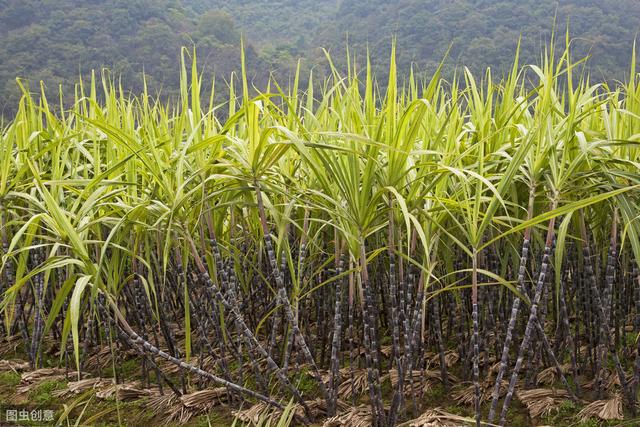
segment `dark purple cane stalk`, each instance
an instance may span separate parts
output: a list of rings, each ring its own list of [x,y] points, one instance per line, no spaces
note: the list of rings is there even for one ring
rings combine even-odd
[[[336,288],[336,295],[334,315],[334,326],[331,352],[330,371],[329,392],[330,398],[326,416],[330,417],[334,415],[336,411],[338,394],[340,356],[340,350],[342,330],[342,290],[344,286],[344,277],[337,279]],[[336,251],[336,263],[337,261],[336,275],[339,276],[343,273],[344,265],[344,261],[338,248]],[[338,244],[337,239],[335,244],[337,248]]]
[[[538,310],[535,328],[529,348],[529,362],[524,377],[524,387],[527,389],[534,388],[538,372],[542,369],[543,361],[543,350],[542,346],[536,346],[536,342],[548,343],[544,329],[549,290],[548,283],[549,279],[543,286],[543,291]],[[552,277],[551,265],[549,265],[546,277]],[[551,251],[552,255],[555,251],[555,246],[552,244]]]
[[[300,242],[297,267],[298,282],[302,284],[305,276],[305,263],[307,251],[307,238],[309,227],[309,212],[305,211],[303,226]],[[288,368],[289,360],[295,338],[291,336],[286,342],[286,347],[283,359],[283,370],[287,372]],[[294,314],[297,319],[298,316],[298,304],[296,303],[294,307]]]
[[[349,351],[349,365],[350,379],[352,387],[351,391],[352,403],[354,407],[356,404],[355,381],[354,352],[355,350],[354,339],[354,306],[356,301],[355,298],[355,279],[353,271],[353,260],[349,259],[349,271],[348,282],[349,286],[348,293],[348,329]]]
[[[9,247],[9,241],[7,237],[8,233],[7,231],[8,227],[7,222],[7,210],[4,204],[0,203],[0,239],[2,246],[2,255],[7,257],[4,268],[0,275],[0,295],[4,295],[6,289],[7,289],[13,284],[13,264],[12,259],[8,257]],[[1,336],[10,331],[5,331],[5,326],[4,322],[0,322],[0,336]]]
[[[321,315],[319,321],[320,328],[318,332],[320,336],[320,348],[313,354],[320,354],[318,361],[320,366],[330,366],[330,357],[332,337],[331,316],[331,296],[330,294],[331,288],[327,287],[322,287],[317,294],[318,299],[319,297],[318,305]],[[333,273],[327,269],[323,269],[319,276],[321,283],[325,281],[327,277]]]
[[[440,297],[434,297],[432,301],[434,314],[434,326],[436,334],[436,338],[439,356],[440,363],[440,367],[441,379],[445,391],[448,391],[449,386],[448,381],[448,376],[446,363],[445,350],[445,345],[443,337],[442,331],[440,307]]]
[[[596,313],[599,321],[601,342],[608,347],[609,352],[613,358],[614,365],[624,396],[631,411],[635,412],[635,399],[627,382],[626,375],[622,367],[615,344],[612,339],[606,310],[601,299],[591,261],[591,256],[587,231],[584,216],[581,211],[580,220],[580,225],[581,237],[584,243],[583,248],[583,253],[585,260],[585,270],[590,286],[594,303],[596,307]],[[617,256],[614,248],[614,258]]]
[[[549,264],[555,230],[555,218],[551,218],[549,222],[545,244],[544,252],[533,299],[531,303],[530,311],[530,315],[526,325],[524,336],[519,350],[517,359],[512,374],[503,405],[500,417],[499,425],[502,426],[506,423],[506,417],[509,405],[514,393],[518,375],[524,359],[525,354],[528,350],[536,324],[538,306],[542,297],[543,289],[546,282],[546,276]],[[550,210],[554,210],[557,206],[557,198],[554,197]]]
[[[559,362],[554,353],[550,343],[542,326],[540,322],[536,318],[535,325],[539,337],[543,343],[543,347],[552,363],[558,377],[561,381],[565,389],[568,393],[571,400],[577,403],[578,400],[566,378],[563,372]]]
[[[167,324],[167,316],[160,316],[160,328],[167,346],[169,350],[175,358],[180,359],[181,357],[179,349],[176,343],[175,335],[173,329]],[[180,373],[180,381],[183,393],[186,393],[186,385],[184,373],[182,370]],[[161,304],[166,307],[168,298],[163,291],[161,294]],[[176,269],[176,273],[180,278],[182,275],[182,265],[173,267]],[[108,332],[108,329],[104,330]]]
[[[161,381],[164,381],[178,398],[182,395],[182,394],[173,383],[159,368],[151,356],[146,354],[143,350],[135,345],[123,328],[116,324],[116,329],[120,337],[129,347],[133,349],[142,357],[147,359],[147,363],[149,363],[158,376],[158,380],[160,395],[164,394],[162,390]],[[110,347],[112,346],[111,337],[111,325],[113,321],[112,317],[107,312],[105,306],[105,299],[104,294],[99,294],[97,298],[97,314],[108,338]]]
[[[633,279],[635,283],[635,289],[634,293],[635,297],[635,311],[634,324],[636,331],[640,328],[640,272],[636,266],[633,267]],[[633,371],[633,378],[631,386],[631,391],[635,397],[636,396],[640,387],[640,340],[636,340],[636,353]]]
[[[211,248],[214,256],[214,261],[216,265],[216,270],[220,271],[221,279],[222,287],[226,286],[230,301],[232,305],[237,307],[239,304],[238,295],[237,278],[234,270],[235,258],[231,257],[230,266],[229,270],[224,269],[220,252],[216,237],[212,215],[206,216]],[[243,340],[241,337],[243,336],[241,328],[236,321],[234,325],[237,341],[235,344],[235,350],[236,360],[239,368],[243,365],[243,355],[242,348]],[[236,238],[235,233],[235,211],[232,205],[230,211],[229,243],[232,248]],[[239,379],[243,378],[242,369],[239,369]],[[254,365],[253,358],[250,358],[252,365]],[[284,372],[287,372],[286,367],[283,367]],[[245,336],[244,341],[249,340]],[[250,345],[246,345],[250,349]]]
[[[481,416],[480,403],[481,395],[479,379],[479,339],[478,304],[478,254],[474,248],[472,259],[472,292],[471,296],[473,333],[472,338],[473,353],[472,360],[473,368],[474,400],[474,404],[476,424],[477,427],[481,427]]]
[[[581,393],[580,388],[580,384],[578,374],[578,367],[576,354],[577,350],[572,334],[567,311],[567,306],[565,296],[565,288],[562,280],[561,279],[559,290],[561,324],[563,325],[564,332],[566,339],[567,345],[566,347],[570,353],[574,387],[576,396],[579,397]],[[562,349],[565,346],[561,346],[558,358],[562,360]]]
[[[632,271],[632,283],[634,284],[633,289],[633,294],[635,314],[633,320],[634,318],[634,332],[640,333],[640,271],[637,265],[634,265]]]
[[[147,332],[146,330],[149,323],[146,314],[146,305],[145,307],[146,296],[140,276],[139,277],[140,272],[138,268],[137,258],[135,255],[132,259],[132,269],[133,279],[131,285],[131,295],[135,305],[135,311],[134,315],[138,322],[143,339],[148,340]],[[149,385],[149,377],[146,358],[142,358],[141,364],[144,381]],[[138,250],[142,251],[141,245],[139,245]],[[91,319],[93,322],[93,317],[90,310]]]
[[[361,287],[363,295],[363,318],[364,328],[365,356],[367,367],[369,390],[372,408],[374,426],[384,427],[386,420],[383,405],[380,381],[378,347],[376,329],[376,319],[374,314],[373,299],[371,295],[371,283],[369,280],[365,243],[361,240],[360,251],[360,265]]]
[[[262,195],[259,184],[256,180],[254,183],[255,187],[258,208],[267,254],[276,283],[277,293],[276,301],[282,304],[286,317],[292,328],[292,335],[311,367],[316,381],[325,400],[328,402],[328,392],[317,367],[314,359],[306,343],[304,336],[299,328],[297,317],[294,314],[289,300],[286,291],[283,280],[278,267],[276,257],[268,228]]]
[[[425,275],[424,270],[422,270],[418,280],[418,288],[416,302],[414,305],[414,311],[412,315],[411,338],[410,337],[412,344],[410,348],[416,349],[420,348],[419,342],[422,340],[423,309],[425,290]],[[405,359],[405,363],[407,364],[407,372],[412,373],[413,371],[415,365],[421,366],[419,362],[421,355],[409,353]],[[412,401],[412,406],[414,414],[417,410],[417,407],[414,382],[412,374],[409,374],[409,384]],[[405,352],[409,344],[405,343]],[[423,382],[423,374],[421,380]]]
[[[278,409],[283,410],[284,408],[280,403],[268,397],[241,386],[218,377],[195,366],[175,358],[161,350],[139,336],[130,326],[113,302],[109,301],[112,308],[112,312],[123,331],[129,338],[133,344],[157,356],[162,358],[179,367],[197,375],[209,379],[215,383],[226,387],[234,392],[248,396],[264,402]]]
[[[127,304],[127,315],[138,327],[143,339],[147,340],[146,323],[143,313],[142,302],[142,297],[140,294],[138,274],[134,273],[133,279],[127,287],[123,288],[123,296],[132,303]],[[141,368],[143,380],[143,384],[148,383],[148,373],[146,359],[142,357],[141,362]],[[89,318],[88,325],[93,325],[95,314],[91,305],[89,305],[88,316]],[[85,343],[85,353],[90,341],[86,338]],[[136,267],[134,265],[133,270],[135,271]]]
[[[512,307],[501,356],[500,365],[496,378],[492,394],[492,400],[487,422],[492,423],[495,417],[499,399],[502,379],[506,371],[509,357],[509,352],[513,338],[513,332],[515,328],[521,302],[520,297],[516,295],[512,303]],[[524,286],[524,282],[526,271],[526,266],[528,261],[530,248],[530,228],[526,228],[524,232],[524,237],[521,251],[520,262],[517,279],[517,289],[520,294],[525,295]],[[532,186],[529,196],[527,219],[528,221],[533,215],[535,196],[535,186]]]
[[[192,239],[187,239],[195,262],[206,288],[212,291],[217,301],[221,303],[225,309],[231,313],[254,349],[265,359],[270,370],[274,371],[277,378],[283,387],[291,392],[294,397],[303,408],[308,417],[311,415],[310,409],[302,397],[298,389],[294,386],[269,355],[246,324],[242,315],[234,303],[236,298],[231,298],[231,303],[225,299],[220,290],[212,280],[205,266],[198,255],[196,246]]]
[[[587,350],[586,359],[583,364],[587,365],[591,361],[594,374],[596,373],[595,364],[595,359],[592,351],[595,346],[594,337],[593,333],[595,328],[592,314],[595,312],[590,305],[590,288],[587,283],[587,279],[584,273],[584,267],[580,272],[579,265],[575,264],[575,275],[577,282],[577,286],[579,297],[579,308],[576,313],[581,311],[583,315],[583,321],[585,328],[584,335],[586,335],[586,344]],[[576,322],[576,336],[579,341],[580,339],[580,322]],[[584,264],[583,254],[577,255],[578,249],[576,246],[576,259],[581,259]]]
[[[281,308],[276,304],[276,308],[273,315],[273,320],[271,326],[271,330],[268,349],[267,350],[273,359],[277,358],[276,351],[276,344],[277,338],[282,326],[282,319]],[[279,296],[277,293],[276,297],[276,301],[279,301]],[[294,340],[296,339],[293,336],[289,339]]]
[[[395,229],[393,207],[391,204],[389,212],[388,237],[389,272],[391,312],[392,334],[392,352],[395,358],[395,362],[398,376],[398,380],[389,414],[389,425],[394,426],[397,415],[397,411],[402,404],[402,398],[404,391],[404,382],[403,359],[400,347],[400,340],[399,311],[402,311],[397,299],[398,294],[396,269],[395,240],[394,227]]]
[[[212,357],[215,362],[216,366],[220,367],[223,373],[223,377],[230,381],[231,377],[224,352],[224,338],[222,334],[217,307],[214,302],[214,308],[209,311],[214,314],[205,315],[207,312],[194,294],[193,287],[187,287],[187,294],[193,311],[191,312],[194,318],[201,343],[201,347],[206,350],[208,354]],[[210,328],[209,324],[211,319],[215,336],[215,340],[219,343],[220,354],[219,356],[215,353],[212,342],[207,335],[207,332]],[[198,284],[198,278],[195,272],[191,272],[193,282]],[[262,384],[266,383],[263,379]],[[257,380],[261,380],[260,376]]]
[[[44,273],[39,273],[34,277],[35,287],[35,304],[34,325],[31,342],[30,359],[33,365],[31,369],[37,369],[38,365],[38,357],[40,350],[43,327],[44,327],[44,322],[42,314],[43,310],[44,288]],[[40,259],[40,249],[36,249],[34,252],[34,267],[38,268],[40,263],[44,261],[44,257]]]
[[[603,296],[604,312],[606,320],[610,323],[611,321],[611,307],[612,303],[613,287],[615,279],[615,273],[617,258],[617,210],[614,209],[610,238],[610,244],[608,252],[605,276],[605,286]]]
[[[28,345],[30,336],[26,325],[25,316],[23,296],[24,293],[28,292],[29,288],[25,288],[24,286],[17,290],[15,300],[14,314],[15,318],[15,323],[20,331],[24,346],[26,350]],[[9,330],[11,331],[15,328],[11,327],[10,326]],[[34,362],[30,360],[31,364]]]

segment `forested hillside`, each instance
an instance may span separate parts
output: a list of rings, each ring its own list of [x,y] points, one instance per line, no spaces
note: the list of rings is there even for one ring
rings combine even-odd
[[[568,24],[574,41],[573,52],[577,55],[592,55],[591,70],[608,79],[621,78],[628,72],[630,53],[633,41],[640,28],[640,8],[637,0],[504,0],[353,0],[349,1],[327,0],[314,1],[272,0],[253,1],[241,0],[186,0],[186,5],[197,11],[216,9],[227,11],[236,23],[236,27],[272,58],[287,60],[298,55],[317,61],[322,59],[319,47],[331,48],[335,55],[334,60],[340,62],[347,42],[362,55],[369,46],[374,63],[384,65],[377,70],[384,72],[393,35],[397,38],[399,61],[406,69],[412,61],[424,69],[434,69],[451,44],[451,49],[448,67],[449,75],[455,66],[462,64],[478,70],[489,66],[501,70],[510,65],[520,35],[522,35],[522,57],[524,61],[535,62],[549,39],[555,23],[562,40]]]
[[[550,37],[554,22],[562,40],[567,24],[574,39],[573,53],[577,55],[592,55],[591,71],[608,79],[622,78],[628,73],[630,54],[634,38],[640,29],[640,5],[637,0],[505,0],[501,1],[489,0],[395,0],[344,1],[335,15],[335,28],[330,31],[319,31],[314,44],[341,46],[346,32],[352,45],[363,47],[368,45],[376,62],[384,64],[392,35],[397,37],[399,60],[404,65],[414,62],[423,68],[434,69],[450,45],[449,74],[455,65],[463,64],[478,71],[490,66],[501,71],[510,66],[519,36],[522,35],[522,59],[528,63],[536,62]]]
[[[197,14],[177,0],[8,0],[0,2],[0,100],[0,108],[14,105],[19,94],[15,77],[29,78],[32,90],[38,90],[37,81],[44,80],[50,93],[55,94],[60,83],[66,93],[73,91],[73,83],[81,72],[85,77],[94,69],[99,70],[105,67],[111,70],[113,76],[121,76],[124,89],[142,90],[143,69],[152,93],[159,91],[164,95],[171,95],[178,90],[180,47],[197,45],[201,64],[210,71],[215,70],[222,75],[227,75],[239,66],[240,34],[229,15],[215,11]],[[257,58],[249,43],[246,56],[253,61]]]
[[[0,8],[0,107],[6,112],[7,105],[14,105],[19,92],[14,78],[18,76],[30,79],[32,91],[39,80],[44,80],[50,92],[62,83],[65,93],[74,90],[69,84],[82,72],[85,76],[93,69],[109,68],[115,76],[121,76],[124,89],[141,90],[143,69],[153,94],[159,91],[165,96],[171,95],[177,86],[180,46],[197,46],[200,62],[206,70],[227,78],[231,71],[238,68],[240,38],[244,36],[250,67],[260,85],[274,71],[286,76],[301,56],[305,70],[324,62],[321,46],[330,49],[337,64],[343,64],[346,42],[362,58],[368,46],[375,66],[387,62],[392,36],[397,38],[400,69],[405,73],[412,62],[421,70],[432,71],[451,45],[444,73],[449,77],[460,63],[479,71],[490,65],[497,74],[510,64],[518,39],[522,35],[522,59],[528,62],[535,61],[549,38],[554,23],[562,34],[568,22],[575,41],[574,52],[578,55],[592,54],[591,70],[598,78],[621,79],[627,74],[633,40],[640,29],[640,10],[637,0],[502,0],[395,0],[322,0],[318,1],[270,0],[132,0],[81,1],[77,0],[1,0]],[[383,66],[378,68],[379,79],[385,79]]]

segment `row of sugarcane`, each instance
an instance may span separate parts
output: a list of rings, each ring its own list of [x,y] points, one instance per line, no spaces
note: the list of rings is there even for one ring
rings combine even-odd
[[[537,372],[553,367],[559,384],[573,400],[604,397],[606,368],[612,365],[629,415],[635,415],[640,377],[640,359],[636,339],[640,329],[639,232],[640,89],[634,65],[628,82],[611,89],[575,72],[584,64],[550,44],[540,64],[520,67],[516,53],[512,71],[496,83],[489,69],[480,81],[466,69],[449,83],[436,72],[428,81],[411,72],[404,86],[399,86],[393,51],[387,88],[380,89],[368,63],[361,72],[354,64],[343,77],[332,65],[321,85],[310,76],[307,89],[298,88],[298,72],[286,92],[274,80],[264,93],[249,89],[246,70],[231,79],[226,104],[200,100],[202,81],[193,51],[190,71],[183,51],[181,101],[166,106],[145,93],[133,98],[105,78],[79,84],[71,107],[50,105],[44,93],[32,94],[20,80],[24,93],[16,117],[3,125],[0,155],[2,335],[18,338],[34,369],[51,362],[45,343],[53,342],[61,363],[82,372],[105,346],[111,349],[113,374],[123,382],[117,360],[127,348],[140,359],[143,383],[157,383],[161,393],[186,394],[191,387],[224,386],[236,405],[253,398],[281,410],[290,398],[300,406],[299,423],[316,421],[308,399],[319,396],[326,403],[325,417],[337,412],[340,384],[365,369],[372,424],[389,427],[430,405],[423,388],[433,352],[443,387],[450,390],[455,374],[473,382],[476,423],[508,423],[510,404],[517,390],[534,386]],[[490,374],[491,402],[482,407],[485,374]],[[455,350],[462,363],[450,367],[445,357]],[[382,386],[391,371],[397,376],[391,392]],[[305,377],[314,382],[313,392],[300,387]],[[592,396],[582,383],[594,380]]]

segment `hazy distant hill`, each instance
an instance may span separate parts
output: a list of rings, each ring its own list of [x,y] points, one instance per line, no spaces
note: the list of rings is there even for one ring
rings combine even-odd
[[[299,57],[305,57],[305,68],[321,62],[323,57],[319,47],[329,47],[337,63],[341,62],[347,39],[362,58],[367,45],[383,76],[392,36],[397,36],[399,63],[406,70],[412,61],[425,70],[433,69],[451,43],[447,72],[462,63],[476,70],[489,66],[499,70],[510,63],[519,35],[523,35],[523,60],[534,61],[547,40],[556,14],[558,31],[563,34],[567,21],[576,40],[576,55],[592,53],[592,72],[610,78],[623,78],[628,70],[633,39],[640,29],[640,6],[637,0],[430,0],[319,0],[227,0],[41,0],[0,0],[0,107],[14,104],[17,93],[15,76],[46,81],[50,90],[62,82],[66,92],[72,91],[71,83],[82,71],[85,75],[93,68],[109,67],[118,75],[122,75],[125,87],[140,90],[142,69],[148,74],[151,87],[170,95],[177,86],[179,47],[197,45],[201,64],[223,76],[238,67],[240,36],[244,36],[252,69],[262,81],[275,69],[286,73]]]
[[[215,12],[197,14],[177,0],[0,0],[0,107],[10,108],[15,105],[18,92],[15,82],[16,75],[31,80],[31,90],[38,90],[38,80],[44,80],[50,92],[55,92],[61,83],[66,94],[73,92],[73,84],[81,72],[85,77],[94,69],[110,68],[115,76],[121,76],[125,88],[141,90],[143,69],[151,89],[168,96],[178,89],[180,47],[197,45],[201,64],[226,76],[239,65],[240,34],[234,27],[234,22],[227,14]],[[253,64],[259,60],[249,43],[247,54]]]
[[[357,46],[369,46],[376,60],[380,61],[382,52],[388,52],[391,35],[396,34],[401,64],[413,61],[422,66],[434,67],[451,43],[450,64],[462,63],[476,69],[483,69],[488,66],[503,68],[511,63],[518,38],[522,34],[522,56],[525,61],[535,61],[550,36],[555,16],[558,35],[563,39],[567,23],[575,40],[575,55],[593,54],[592,70],[607,77],[623,77],[629,70],[633,40],[640,29],[640,3],[636,0],[564,0],[559,2],[551,0],[404,0],[394,1],[372,0],[343,1],[335,16],[335,29],[331,31],[319,31],[315,44],[340,46],[344,39],[344,33],[349,32],[351,42]]]
[[[449,69],[456,65],[465,64],[476,70],[489,66],[500,69],[510,65],[519,36],[522,35],[522,56],[524,61],[536,61],[542,49],[549,39],[555,18],[557,31],[562,42],[567,23],[575,40],[575,56],[593,55],[591,71],[609,78],[622,78],[629,68],[633,41],[640,28],[640,3],[636,0],[465,0],[330,0],[320,1],[268,0],[256,1],[234,0],[188,0],[187,4],[193,9],[204,10],[215,6],[229,13],[236,23],[237,28],[257,44],[263,52],[282,57],[302,54],[309,58],[319,58],[318,47],[332,48],[338,62],[347,42],[362,54],[368,46],[373,55],[374,63],[383,64],[387,62],[392,36],[396,35],[400,62],[405,65],[414,62],[423,67],[434,69],[451,43]]]

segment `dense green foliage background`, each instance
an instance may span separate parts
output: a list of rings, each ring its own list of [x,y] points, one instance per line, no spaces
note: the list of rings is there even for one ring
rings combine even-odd
[[[414,62],[420,70],[432,71],[452,45],[444,73],[450,76],[460,63],[476,70],[491,66],[498,73],[510,64],[518,39],[522,34],[523,61],[535,61],[549,38],[555,17],[560,32],[568,22],[576,45],[572,51],[579,55],[592,54],[591,71],[598,78],[614,79],[626,76],[633,41],[640,28],[640,8],[637,0],[414,0],[257,0],[0,0],[0,109],[6,113],[15,105],[19,93],[15,80],[17,76],[30,79],[32,91],[40,80],[44,80],[49,91],[56,91],[60,83],[66,93],[73,91],[72,83],[80,73],[86,76],[93,69],[109,68],[115,76],[121,76],[124,88],[140,91],[144,69],[151,90],[167,96],[177,92],[180,46],[197,46],[199,61],[207,72],[228,79],[231,71],[238,68],[240,38],[244,35],[249,65],[256,85],[263,83],[272,71],[286,77],[300,56],[306,69],[323,63],[324,57],[320,47],[329,48],[335,61],[341,63],[347,42],[362,59],[368,46],[375,64],[386,64],[393,35],[397,36],[399,63],[404,72]],[[377,67],[378,78],[384,78],[385,66]]]
[[[150,89],[167,95],[175,94],[179,89],[179,65],[180,47],[196,45],[203,65],[211,72],[226,76],[239,67],[240,34],[229,15],[214,11],[198,14],[176,0],[0,0],[0,93],[1,105],[5,110],[14,107],[19,91],[15,81],[17,76],[29,79],[32,90],[38,90],[37,81],[44,80],[50,93],[55,94],[60,83],[65,93],[73,91],[73,85],[79,74],[88,77],[92,70],[110,69],[112,75],[121,77],[125,89],[141,90],[144,70]],[[249,43],[246,50],[251,68],[261,69],[257,55]]]
[[[388,50],[390,35],[396,33],[401,63],[415,62],[421,66],[435,67],[450,44],[452,44],[450,64],[464,64],[477,69],[483,69],[489,66],[500,69],[511,64],[518,37],[522,34],[523,60],[535,62],[550,36],[555,16],[559,33],[563,33],[567,23],[575,40],[574,53],[580,55],[593,54],[592,68],[608,76],[620,76],[628,71],[630,52],[635,35],[640,29],[640,5],[637,0],[567,0],[563,1],[545,0],[432,0],[428,1],[410,0],[391,1],[370,0],[343,3],[337,15],[338,31],[327,32],[314,43],[326,44],[337,35],[349,30],[353,44],[362,45],[368,42],[378,61],[387,61],[378,54]]]

